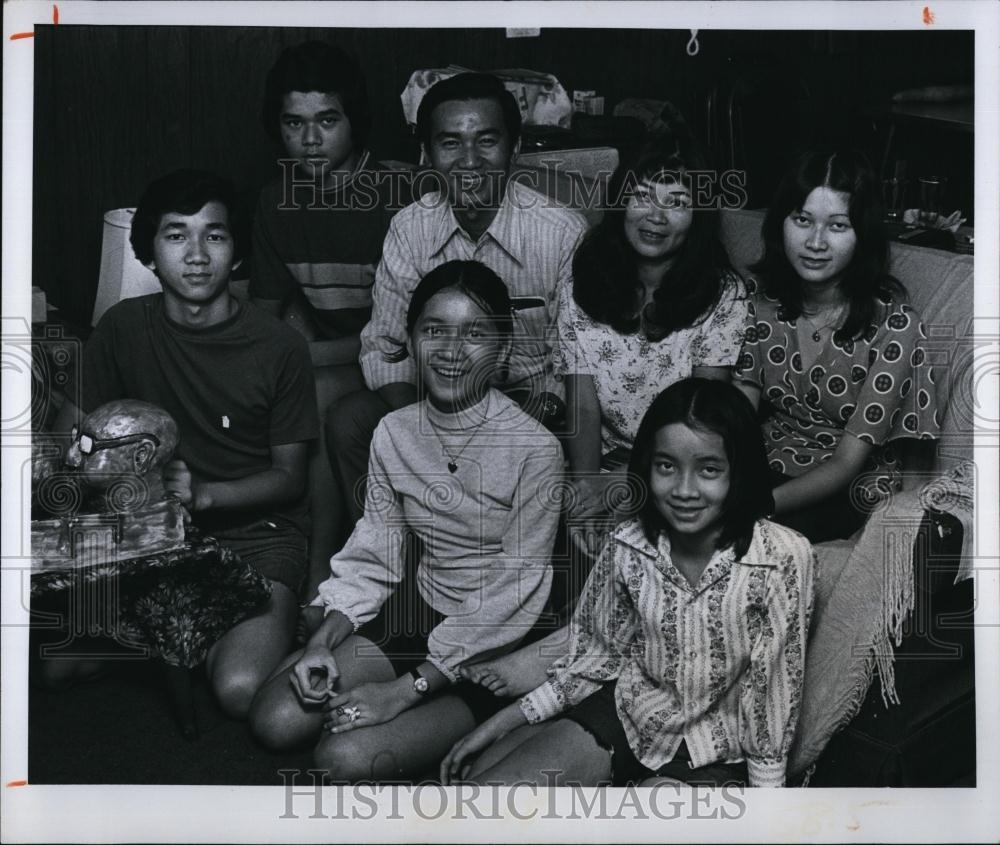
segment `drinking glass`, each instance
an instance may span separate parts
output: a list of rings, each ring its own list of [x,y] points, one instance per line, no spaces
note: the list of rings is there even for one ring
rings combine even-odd
[[[902,220],[905,204],[907,180],[895,177],[882,180],[883,200],[887,220],[895,222]]]
[[[941,211],[943,198],[947,183],[947,178],[939,176],[919,176],[918,180],[920,189],[920,203],[918,215],[918,221],[921,225],[930,226],[935,225]]]

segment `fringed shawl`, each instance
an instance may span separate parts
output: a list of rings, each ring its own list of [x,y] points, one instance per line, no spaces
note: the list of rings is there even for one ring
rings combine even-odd
[[[854,718],[867,694],[876,670],[880,679],[883,704],[900,704],[895,685],[893,645],[901,644],[904,624],[914,605],[913,547],[926,508],[956,515],[965,530],[962,561],[956,582],[972,575],[973,487],[974,466],[966,462],[915,492],[899,493],[871,516],[863,529],[849,540],[818,544],[816,549],[819,566],[812,628],[807,652],[803,706],[788,768],[789,779],[798,776],[815,763],[832,736]]]

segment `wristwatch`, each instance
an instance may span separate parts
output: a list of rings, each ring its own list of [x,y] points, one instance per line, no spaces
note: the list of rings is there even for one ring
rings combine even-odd
[[[429,691],[429,683],[427,679],[420,675],[416,669],[412,669],[409,674],[410,674],[413,680],[413,689],[418,695],[422,697],[427,695]]]

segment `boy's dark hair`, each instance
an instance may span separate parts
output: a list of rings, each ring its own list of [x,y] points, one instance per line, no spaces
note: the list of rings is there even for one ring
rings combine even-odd
[[[522,121],[520,110],[514,97],[505,87],[500,79],[490,74],[466,72],[438,81],[426,93],[420,103],[417,113],[417,134],[424,147],[430,147],[431,137],[431,127],[433,111],[444,102],[480,99],[494,100],[500,106],[509,141],[512,147],[520,137]]]
[[[750,401],[733,385],[717,380],[690,377],[674,383],[659,394],[646,412],[637,432],[628,468],[632,483],[640,493],[636,511],[648,540],[655,545],[658,534],[668,528],[667,523],[649,492],[656,433],[662,428],[673,423],[681,423],[693,429],[711,432],[721,437],[730,467],[730,486],[722,510],[722,530],[716,546],[721,549],[733,544],[738,559],[749,549],[755,522],[773,511],[773,496],[770,483],[770,473],[761,429]]]
[[[849,194],[849,217],[857,238],[854,254],[839,285],[851,305],[842,328],[835,332],[835,339],[842,342],[860,337],[875,318],[877,298],[885,301],[905,296],[905,288],[888,273],[889,257],[888,240],[882,217],[880,187],[874,171],[866,156],[858,151],[815,150],[798,155],[783,177],[765,216],[762,232],[765,248],[763,258],[751,268],[759,274],[765,294],[780,302],[787,318],[796,319],[803,313],[802,282],[787,259],[784,246],[784,223],[789,214],[800,210],[811,192],[819,186]]]
[[[164,214],[172,212],[187,215],[197,214],[208,202],[220,202],[228,211],[230,233],[234,243],[234,264],[241,256],[241,240],[237,234],[240,230],[239,211],[235,188],[229,180],[209,172],[190,169],[182,169],[174,171],[151,182],[143,193],[133,218],[130,236],[130,243],[137,259],[148,266],[154,259],[153,241]]]
[[[694,207],[691,226],[674,264],[666,273],[653,297],[640,314],[638,310],[644,293],[638,274],[636,255],[624,233],[625,209],[634,189],[645,180],[654,183],[671,177],[688,182],[690,173],[707,171],[707,162],[687,124],[677,115],[669,129],[646,142],[634,159],[624,162],[613,175],[609,185],[609,208],[599,224],[588,232],[574,256],[573,265],[573,296],[579,307],[594,320],[624,334],[632,334],[642,329],[649,340],[657,342],[673,332],[693,325],[706,317],[720,298],[723,277],[731,267],[719,237],[718,212],[712,207]],[[693,197],[698,194],[689,183]]]
[[[364,75],[356,60],[337,46],[321,41],[311,41],[285,48],[267,74],[261,116],[265,130],[275,140],[281,144],[280,119],[284,95],[292,91],[329,93],[338,96],[351,128],[351,137],[355,150],[363,149],[367,143],[371,125],[371,116]]]
[[[499,335],[509,340],[513,332],[513,308],[507,286],[493,270],[478,261],[453,260],[434,268],[421,279],[411,297],[406,316],[406,336],[411,335],[428,301],[440,291],[450,288],[456,288],[467,296],[490,317]],[[394,362],[404,360],[408,354],[405,345],[400,344],[400,348],[386,358]]]

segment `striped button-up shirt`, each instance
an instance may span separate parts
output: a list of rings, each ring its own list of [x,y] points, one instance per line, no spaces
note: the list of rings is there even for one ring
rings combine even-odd
[[[446,197],[439,192],[428,193],[398,213],[391,222],[374,280],[372,319],[361,333],[361,365],[368,388],[374,390],[393,382],[416,383],[415,365],[411,357],[395,363],[385,359],[406,341],[405,320],[410,298],[420,279],[433,268],[452,260],[476,260],[491,268],[504,281],[516,305],[515,337],[507,380],[500,387],[528,388],[534,395],[544,390],[562,395],[562,389],[551,376],[549,327],[554,321],[556,284],[571,278],[573,253],[587,225],[580,213],[558,206],[549,198],[520,183],[508,182],[503,202],[487,231],[475,242],[459,224]]]
[[[673,759],[683,739],[695,768],[713,763],[746,761],[751,786],[782,786],[801,701],[806,641],[813,596],[814,553],[808,541],[790,528],[758,520],[748,552],[738,561],[731,547],[715,553],[694,587],[672,563],[668,538],[662,533],[655,546],[648,541],[637,519],[616,528],[590,576],[572,622],[571,650],[549,669],[550,680],[521,699],[520,708],[529,722],[536,723],[560,714],[616,678],[616,709],[633,752],[641,763],[654,771]]]

